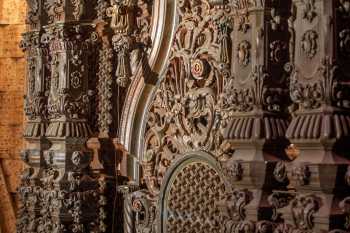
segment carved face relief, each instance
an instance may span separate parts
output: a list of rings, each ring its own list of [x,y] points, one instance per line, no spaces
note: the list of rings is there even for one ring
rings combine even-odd
[[[307,58],[311,59],[317,54],[318,50],[318,36],[317,32],[312,30],[307,30],[302,37],[301,46],[302,50],[306,56]]]
[[[246,66],[250,63],[251,51],[250,53],[251,46],[249,42],[245,40],[241,42],[240,42],[237,48],[237,54],[238,62],[241,66],[245,67]]]

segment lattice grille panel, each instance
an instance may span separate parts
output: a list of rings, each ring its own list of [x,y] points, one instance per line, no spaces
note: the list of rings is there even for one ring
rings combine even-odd
[[[219,175],[210,165],[202,163],[191,163],[184,167],[180,172],[176,173],[176,177],[170,187],[167,200],[167,223],[166,225],[167,233],[198,233],[219,232],[221,217],[218,209],[215,203],[216,203],[224,198],[225,188],[223,181]]]

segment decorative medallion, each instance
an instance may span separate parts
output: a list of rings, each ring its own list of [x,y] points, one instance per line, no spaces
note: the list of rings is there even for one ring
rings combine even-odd
[[[318,36],[317,32],[312,30],[307,30],[302,37],[301,44],[302,51],[303,51],[307,58],[311,59],[315,56],[318,51]]]
[[[207,61],[200,59],[196,59],[192,61],[191,66],[191,72],[193,76],[195,79],[199,80],[203,79],[207,75],[210,68],[207,62]]]
[[[72,73],[71,74],[71,86],[76,89],[81,87],[82,82],[81,78],[82,80],[82,76],[81,72],[77,71],[76,71]]]

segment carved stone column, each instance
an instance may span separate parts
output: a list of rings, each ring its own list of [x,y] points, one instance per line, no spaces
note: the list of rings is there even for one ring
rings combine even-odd
[[[291,1],[253,1],[240,0],[231,2],[234,23],[232,35],[232,74],[225,84],[221,102],[221,130],[223,139],[230,149],[226,157],[222,159],[225,175],[232,184],[233,192],[226,202],[221,203],[223,209],[227,208],[227,212],[234,211],[239,207],[238,215],[231,217],[235,227],[254,229],[254,224],[259,221],[271,219],[271,207],[268,203],[268,197],[272,189],[285,189],[287,184],[286,178],[279,166],[281,160],[287,159],[285,151],[289,143],[285,136],[289,121],[288,106],[290,102],[288,92],[288,76],[283,67],[285,63],[289,61],[289,50],[288,17],[290,13]]]
[[[105,232],[99,221],[101,203],[99,202],[102,188],[98,181],[98,176],[92,172],[89,166],[92,159],[92,153],[85,146],[86,141],[91,134],[89,118],[91,106],[90,98],[93,93],[91,85],[94,78],[93,70],[94,64],[94,43],[97,39],[92,25],[94,1],[45,1],[44,5],[48,19],[48,25],[44,27],[45,35],[43,39],[49,46],[51,76],[47,110],[49,122],[45,135],[51,144],[50,148],[44,151],[43,157],[44,167],[40,178],[42,188],[40,194],[41,210],[42,217],[38,219],[39,225],[33,232]]]
[[[295,146],[298,155],[289,168],[289,176],[292,184],[298,193],[295,199],[291,204],[293,210],[292,215],[288,215],[291,223],[299,229],[320,232],[327,232],[334,229],[349,230],[349,226],[346,222],[346,212],[339,211],[340,201],[349,195],[349,187],[346,183],[346,171],[349,164],[349,131],[350,127],[349,102],[350,98],[349,93],[349,41],[350,36],[349,31],[350,16],[349,1],[338,0],[334,1],[320,0],[293,0],[294,10],[289,21],[291,35],[292,55],[292,64],[286,67],[291,70],[290,85],[290,95],[294,104],[292,121],[288,128],[286,135]],[[306,207],[311,217],[305,218]],[[300,215],[304,210],[304,217]]]
[[[43,1],[27,1],[28,7],[26,23],[27,23],[27,32],[23,34],[23,39],[20,46],[26,54],[27,65],[26,70],[26,81],[25,102],[24,106],[27,121],[25,125],[24,133],[24,137],[26,141],[26,145],[22,155],[22,159],[28,166],[22,175],[22,182],[18,190],[20,198],[21,204],[19,211],[17,223],[17,232],[35,232],[40,224],[38,219],[42,216],[40,211],[41,205],[40,201],[41,189],[41,185],[40,176],[44,166],[43,151],[50,147],[50,142],[46,139],[45,134],[48,123],[47,106],[47,100],[50,83],[50,70],[48,65],[49,57],[49,50],[48,45],[44,40],[42,26],[46,24],[47,20],[44,13],[44,5]]]
[[[100,160],[108,174],[115,174],[115,170],[126,156],[124,156],[126,151],[120,143],[118,138],[122,109],[127,108],[130,103],[125,103],[125,98],[127,94],[129,85],[135,76],[142,71],[147,62],[147,50],[150,45],[150,26],[152,1],[135,1],[129,0],[115,1],[101,0],[97,2],[97,17],[94,22],[96,25],[96,31],[99,36],[98,44],[99,50],[97,78],[98,76],[97,89],[97,124],[98,138],[95,144],[99,144]],[[126,161],[123,161],[122,167],[126,170]]]

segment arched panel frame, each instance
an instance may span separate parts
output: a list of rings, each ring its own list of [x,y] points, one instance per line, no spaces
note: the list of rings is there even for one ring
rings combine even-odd
[[[143,153],[144,134],[147,121],[147,115],[148,111],[160,82],[164,76],[167,67],[177,20],[176,7],[176,0],[158,0],[154,2],[153,10],[151,36],[153,44],[148,61],[150,68],[145,73],[139,68],[128,90],[122,113],[121,128],[119,136],[121,143],[128,152],[127,165],[128,176],[138,182],[140,175],[140,167],[139,162]]]

